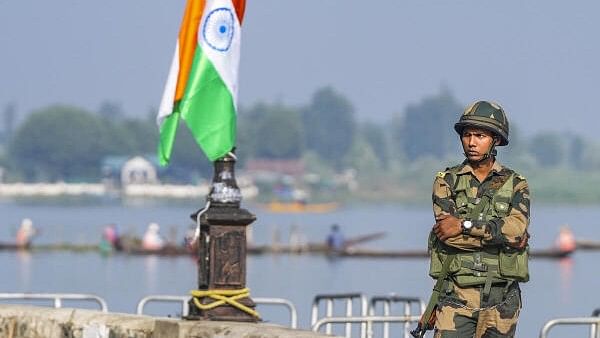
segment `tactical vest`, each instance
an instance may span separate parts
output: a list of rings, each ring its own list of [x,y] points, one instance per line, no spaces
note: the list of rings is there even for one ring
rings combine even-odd
[[[510,247],[502,247],[482,248],[477,251],[466,251],[451,247],[438,240],[432,231],[429,238],[429,249],[431,253],[430,270],[430,276],[436,279],[440,276],[443,264],[448,257],[452,260],[448,267],[448,274],[456,284],[462,287],[484,285],[488,286],[495,283],[505,283],[510,281],[525,282],[529,280],[528,265],[528,248],[520,251]],[[452,175],[455,188],[455,199],[458,217],[465,220],[480,221],[488,221],[494,218],[503,218],[509,214],[513,193],[514,172],[509,175],[504,183],[496,190],[490,189],[478,199],[476,189],[470,187],[471,174],[458,175],[459,166],[448,170],[441,175]]]

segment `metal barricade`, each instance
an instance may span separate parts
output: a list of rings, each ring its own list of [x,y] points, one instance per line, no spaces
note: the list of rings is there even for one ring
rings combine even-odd
[[[298,321],[296,308],[292,302],[286,299],[280,298],[271,298],[257,297],[252,300],[258,305],[281,305],[287,307],[290,315],[290,328],[296,329],[298,325]]]
[[[99,304],[102,312],[108,312],[108,307],[106,302],[101,298],[95,295],[90,294],[50,293],[0,293],[0,300],[54,300],[54,308],[62,308],[62,300],[90,300],[94,301]]]
[[[591,329],[590,330],[590,337],[597,337],[599,330],[598,325],[592,325]],[[592,313],[592,317],[600,317],[600,308],[596,308]]]
[[[182,317],[187,316],[189,312],[189,305],[188,301],[190,300],[190,296],[183,296],[161,295],[150,295],[143,298],[138,302],[137,306],[136,315],[144,315],[144,308],[147,303],[154,302],[170,303],[175,302],[181,302],[181,313]]]
[[[559,318],[548,321],[543,327],[540,333],[540,338],[547,338],[549,330],[555,326],[570,325],[591,325],[590,334],[590,338],[600,338],[600,330],[598,330],[598,326],[600,326],[600,317],[578,317],[576,318]]]
[[[136,314],[143,315],[146,304],[152,302],[180,302],[182,305],[181,311],[183,317],[189,315],[189,303],[190,297],[188,296],[155,295],[151,295],[143,298],[138,302]],[[290,328],[296,329],[298,324],[297,311],[293,303],[287,299],[277,298],[264,298],[259,297],[251,299],[258,305],[280,305],[285,307],[288,309],[290,316]]]
[[[382,303],[383,305],[383,317],[390,317],[391,315],[392,304],[399,303],[403,306],[403,314],[405,318],[411,317],[413,305],[418,305],[418,313],[419,317],[425,310],[425,303],[420,298],[412,297],[405,297],[393,294],[386,296],[374,296],[370,298],[369,316],[376,316],[376,310],[377,304]],[[408,320],[404,322],[404,338],[410,338],[410,323],[418,321],[418,319],[415,321]],[[390,322],[386,321],[383,321],[383,338],[389,338],[389,327]],[[372,333],[372,323],[370,320],[367,324],[367,331]]]
[[[391,322],[404,323],[415,322],[419,320],[421,316],[358,316],[356,317],[326,317],[319,320],[314,324],[312,326],[312,331],[317,332],[324,325],[329,325],[333,323],[344,323],[348,324],[355,323],[360,323],[366,326],[372,326],[372,323],[393,323]],[[361,338],[372,337],[372,332],[370,331],[366,332],[366,330],[361,332]]]
[[[360,303],[360,311],[359,316],[363,317],[367,315],[367,300],[365,296],[360,293],[350,293],[346,294],[324,294],[315,296],[312,307],[311,316],[311,326],[316,333],[315,327],[319,322],[333,318],[334,305],[334,301],[338,301],[345,302],[345,317],[334,317],[337,318],[354,318],[353,303],[357,299]],[[332,334],[332,323],[346,323],[345,330],[345,337],[349,338],[351,336],[352,322],[350,321],[328,321],[326,324],[326,334]],[[325,317],[319,320],[319,305],[321,301],[325,301],[326,307]],[[366,322],[361,322],[360,333],[360,337],[365,337],[366,329]]]

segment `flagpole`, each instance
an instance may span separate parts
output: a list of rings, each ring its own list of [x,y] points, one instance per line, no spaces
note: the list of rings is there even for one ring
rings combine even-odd
[[[186,319],[198,320],[198,319],[255,322],[260,320],[253,301],[246,286],[246,227],[256,220],[256,216],[240,206],[242,197],[235,178],[234,168],[236,160],[233,151],[214,162],[214,175],[207,201],[206,206],[191,215],[191,219],[198,222],[199,231],[198,260],[198,290],[192,291],[192,298],[189,303],[190,312]]]

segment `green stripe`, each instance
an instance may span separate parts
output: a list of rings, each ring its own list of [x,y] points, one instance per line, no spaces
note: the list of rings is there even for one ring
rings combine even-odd
[[[209,159],[213,161],[227,154],[234,147],[236,134],[236,114],[232,95],[215,68],[199,46],[194,57],[194,61],[185,94],[180,105],[182,117],[191,131],[196,141]]]
[[[178,125],[179,125],[179,112],[174,108],[175,112],[168,116],[163,122],[160,127],[160,139],[158,147],[158,154],[159,160],[161,165],[164,166],[168,164],[171,156],[173,146]]]

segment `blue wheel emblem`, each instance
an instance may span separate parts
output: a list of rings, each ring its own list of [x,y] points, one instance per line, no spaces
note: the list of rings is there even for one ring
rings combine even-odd
[[[218,8],[211,11],[207,16],[202,28],[202,35],[207,44],[213,49],[222,52],[228,51],[231,45],[234,34],[234,15],[229,8]]]

